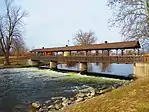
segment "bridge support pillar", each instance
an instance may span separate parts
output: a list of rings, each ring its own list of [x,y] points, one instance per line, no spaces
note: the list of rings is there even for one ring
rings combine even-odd
[[[85,62],[81,62],[79,66],[80,68],[80,72],[82,73],[86,73],[87,71],[87,63]]]
[[[52,61],[50,63],[50,69],[53,70],[57,70],[57,62],[55,61],[56,62]]]
[[[135,63],[133,67],[133,71],[134,77],[139,78],[146,77],[144,76],[149,76],[149,63]]]
[[[30,67],[35,67],[39,66],[39,61],[34,61],[30,59],[27,61],[27,65],[32,66]]]

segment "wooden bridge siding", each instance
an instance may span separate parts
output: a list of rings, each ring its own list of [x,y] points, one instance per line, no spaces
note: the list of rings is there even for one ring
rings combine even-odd
[[[52,61],[67,62],[81,62],[96,63],[96,62],[103,63],[140,63],[149,62],[149,57],[139,56],[109,56],[105,57],[104,55],[104,57],[94,56],[70,56],[66,57],[62,56],[35,56],[31,57],[32,60],[39,61],[39,60],[46,61]]]

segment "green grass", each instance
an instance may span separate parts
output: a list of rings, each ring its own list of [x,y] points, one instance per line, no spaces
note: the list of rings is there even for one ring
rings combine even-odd
[[[94,98],[80,103],[67,109],[65,112],[149,112],[149,77],[145,77],[147,78],[141,79],[136,81],[131,84],[121,88],[114,90],[113,91]]]

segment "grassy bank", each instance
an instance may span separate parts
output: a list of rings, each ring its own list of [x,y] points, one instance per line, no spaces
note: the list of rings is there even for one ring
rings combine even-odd
[[[149,112],[149,77],[145,77],[147,78],[137,80],[131,84],[121,88],[114,90],[113,91],[102,95],[86,101],[82,102],[78,104],[76,104],[68,108],[65,112]]]
[[[23,56],[18,58],[14,56],[11,56],[10,59],[10,65],[4,65],[4,57],[0,57],[0,68],[17,68],[28,67],[28,63],[27,62],[29,58],[27,57],[23,57]]]

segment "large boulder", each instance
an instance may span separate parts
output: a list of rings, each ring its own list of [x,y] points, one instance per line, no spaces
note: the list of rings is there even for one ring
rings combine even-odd
[[[41,105],[40,102],[37,101],[37,102],[32,103],[32,107],[36,109],[40,109]]]

